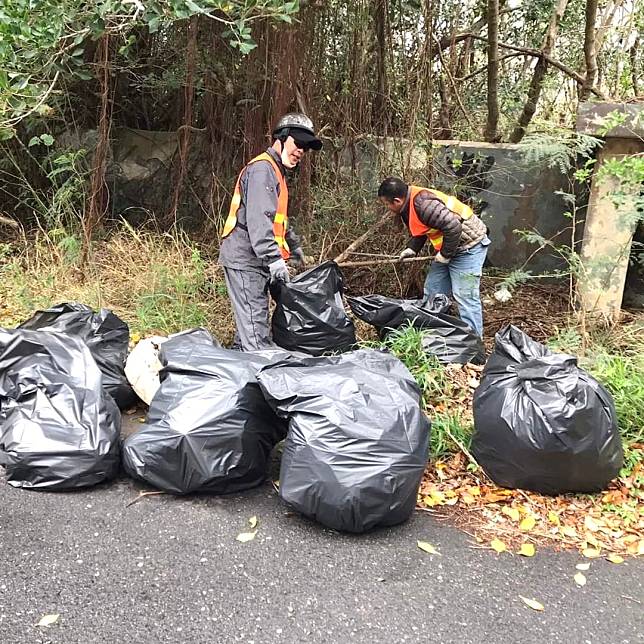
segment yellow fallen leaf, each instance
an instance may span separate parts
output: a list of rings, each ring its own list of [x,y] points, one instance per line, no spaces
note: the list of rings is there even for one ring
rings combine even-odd
[[[520,595],[519,596],[524,603],[531,608],[536,611],[542,611],[544,610],[544,606],[539,602],[533,599],[530,599]]]
[[[591,517],[587,515],[584,519],[584,524],[587,529],[592,532],[597,532],[599,529],[599,527],[595,520]]]
[[[141,340],[141,336],[140,333],[132,333],[130,337],[130,339],[132,343],[136,344]]]
[[[582,571],[588,571],[590,567],[590,563],[580,563],[576,565],[576,569]]]
[[[586,579],[585,575],[581,572],[579,572],[575,574],[574,579],[575,582],[578,586],[583,587],[586,583]]]
[[[47,614],[42,617],[36,625],[38,627],[48,627],[56,623],[61,615],[58,614]]]
[[[582,551],[582,555],[587,558],[596,558],[600,556],[600,550],[593,548],[587,547],[589,548],[584,548]]]
[[[481,490],[479,486],[473,486],[469,488],[468,487],[468,492],[473,496],[480,496],[481,494]]]
[[[458,498],[456,497],[452,497],[454,498],[447,498],[445,502],[445,505],[452,506],[457,504],[458,502]]]
[[[520,517],[520,514],[518,509],[510,507],[503,507],[502,512],[504,514],[514,521],[519,521]]]
[[[560,530],[561,534],[568,537],[573,539],[578,537],[578,535],[576,531],[573,527],[565,525],[560,528]]]
[[[239,534],[236,538],[236,540],[242,543],[245,543],[250,541],[254,539],[256,535],[257,531],[258,530],[255,530],[251,532],[244,532]]]
[[[258,520],[256,516],[252,516],[249,520],[249,525],[251,529],[255,529],[258,523]]]
[[[644,540],[640,540],[638,546],[637,553],[639,556],[644,555]]]
[[[490,542],[490,546],[498,553],[501,553],[507,550],[507,547],[505,543],[497,538],[495,538]]]
[[[560,525],[560,521],[559,517],[555,512],[551,511],[549,511],[548,516],[548,520],[555,525]]]
[[[531,557],[535,555],[535,546],[531,543],[523,543],[518,553],[518,554],[523,556],[530,557]]]
[[[519,526],[520,530],[525,531],[529,531],[533,529],[536,524],[536,519],[532,516],[526,516],[521,522]]]
[[[475,503],[475,497],[470,494],[470,493],[466,491],[461,494],[461,499],[465,504],[470,505],[474,503]]]
[[[622,557],[615,553],[611,553],[605,558],[609,561],[615,564],[620,564],[624,562],[624,560]]]
[[[432,554],[440,555],[440,554],[435,548],[433,545],[427,542],[421,541],[417,541],[417,547],[427,553]]]

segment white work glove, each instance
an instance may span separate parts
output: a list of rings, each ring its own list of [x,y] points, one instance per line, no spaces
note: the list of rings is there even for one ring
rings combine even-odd
[[[281,259],[275,261],[268,265],[269,270],[270,274],[270,282],[281,281],[287,283],[290,281],[290,277],[287,266],[285,261],[282,257]]]
[[[416,253],[413,249],[409,248],[405,248],[400,254],[399,256],[399,260],[402,260],[415,257]]]
[[[301,247],[299,247],[291,251],[290,262],[296,269],[301,270],[305,268],[305,256],[303,251]]]
[[[439,251],[434,257],[434,261],[435,261],[442,264],[448,264],[450,260],[450,258],[445,258]]]

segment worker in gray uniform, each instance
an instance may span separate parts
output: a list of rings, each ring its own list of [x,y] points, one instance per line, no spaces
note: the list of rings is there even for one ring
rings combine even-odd
[[[267,150],[250,161],[242,170],[237,180],[228,216],[223,229],[218,263],[223,266],[225,279],[236,322],[236,331],[233,347],[244,351],[265,349],[273,346],[269,328],[269,284],[278,279],[287,283],[290,279],[287,261],[297,268],[304,268],[305,261],[299,238],[289,226],[288,215],[288,190],[285,172],[296,167],[307,150],[321,150],[322,142],[316,137],[312,121],[302,113],[289,113],[281,118],[272,133],[273,143]]]

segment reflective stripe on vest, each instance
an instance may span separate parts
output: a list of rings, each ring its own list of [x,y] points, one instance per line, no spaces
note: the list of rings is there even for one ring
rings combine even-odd
[[[286,232],[288,228],[288,188],[284,177],[277,164],[274,160],[268,153],[264,152],[251,160],[240,173],[237,179],[227,219],[226,219],[222,233],[222,238],[227,237],[235,228],[238,222],[237,215],[241,202],[241,195],[240,184],[244,171],[253,163],[260,161],[268,161],[271,165],[278,181],[279,185],[279,191],[277,209],[273,221],[273,234],[283,259],[289,259],[290,255],[290,251],[286,239]]]
[[[420,220],[415,209],[414,200],[417,195],[422,191],[427,191],[435,196],[451,211],[465,220],[469,219],[474,215],[474,211],[468,206],[460,201],[455,197],[434,189],[423,188],[416,186],[410,186],[409,217],[409,228],[412,235],[415,236],[427,235],[429,239],[436,251],[441,251],[443,240],[443,235],[441,230],[429,227]]]

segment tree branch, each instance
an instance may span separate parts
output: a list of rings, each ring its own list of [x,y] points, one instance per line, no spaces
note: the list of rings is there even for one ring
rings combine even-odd
[[[536,49],[516,46],[501,42],[497,45],[501,48],[519,52],[528,55],[545,60],[549,64],[563,72],[574,80],[580,85],[584,85],[584,78],[578,73],[569,67],[545,54],[541,51]],[[607,96],[596,87],[589,87],[590,91],[603,100],[608,100]],[[487,38],[473,34],[469,34],[471,38],[484,42],[488,42]]]

